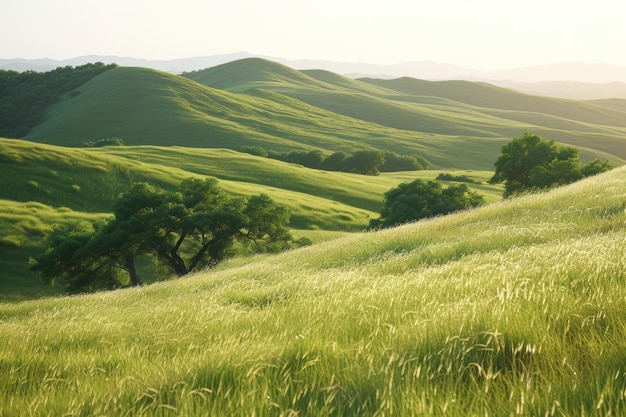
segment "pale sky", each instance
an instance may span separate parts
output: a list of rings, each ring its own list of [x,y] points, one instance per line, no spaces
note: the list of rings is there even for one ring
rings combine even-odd
[[[171,59],[242,52],[292,59],[325,59],[339,61],[390,64],[426,60],[460,65],[473,69],[491,70],[572,61],[626,65],[626,15],[621,0],[429,0],[309,0],[0,0],[0,58],[41,58],[64,59],[90,54],[125,56],[148,59]]]

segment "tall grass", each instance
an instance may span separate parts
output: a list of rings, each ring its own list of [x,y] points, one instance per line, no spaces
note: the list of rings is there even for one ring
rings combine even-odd
[[[623,415],[626,411],[626,308],[626,171],[622,168],[545,194],[531,195],[466,212],[419,222],[394,229],[345,237],[275,256],[263,256],[234,261],[191,277],[132,290],[0,305],[0,373],[0,416],[20,415],[261,416],[524,415]]]

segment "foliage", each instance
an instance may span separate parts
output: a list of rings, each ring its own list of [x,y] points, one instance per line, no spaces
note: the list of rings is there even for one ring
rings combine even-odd
[[[495,163],[496,169],[495,173],[490,181],[494,183],[505,182],[504,198],[528,191],[548,188],[571,183],[579,180],[587,176],[606,171],[612,168],[608,161],[602,162],[595,160],[585,165],[581,164],[577,150],[571,147],[559,146],[553,140],[548,141],[539,136],[526,132],[522,137],[516,138],[509,143],[502,146],[502,152]]]
[[[249,198],[242,212],[246,219],[246,229],[242,234],[244,238],[253,241],[258,250],[262,251],[275,252],[288,248],[288,244],[292,240],[289,232],[284,225],[288,223],[290,218],[290,213],[286,206],[276,204],[267,194],[259,194]]]
[[[268,151],[259,146],[244,146],[239,150],[254,155],[267,157],[291,163],[299,164],[308,168],[352,173],[375,176],[382,172],[413,171],[426,169],[429,165],[428,161],[424,158],[419,156],[400,155],[396,152],[371,150],[357,150],[350,154],[340,151],[335,152],[327,156],[320,150],[303,151],[281,152],[272,150]]]
[[[94,64],[86,64],[75,68],[70,66],[60,67],[52,71],[41,73],[33,71],[21,72],[0,70],[0,136],[18,138],[25,136],[32,128],[43,120],[44,112],[49,105],[58,101],[62,95],[85,83],[94,77],[110,69],[117,67],[116,64],[105,65],[99,62]]]
[[[484,204],[484,198],[476,192],[471,191],[466,184],[452,185],[445,188],[437,181],[426,181],[418,179],[410,183],[404,183],[386,192],[380,218],[370,220],[370,228],[387,227],[392,227],[419,219],[442,215],[472,207],[476,207]]]
[[[473,184],[480,183],[480,182],[468,177],[467,175],[457,175],[450,173],[440,173],[436,178],[436,180],[443,181],[452,181],[470,183],[475,183]]]
[[[93,147],[116,146],[124,146],[125,144],[123,139],[116,137],[112,137],[108,138],[105,138],[93,141],[89,141],[82,143],[87,147]]]
[[[102,288],[113,288],[125,285],[138,286],[143,285],[135,267],[135,259],[142,255],[151,255],[164,265],[174,274],[182,276],[201,268],[217,264],[229,254],[237,238],[253,241],[259,250],[276,251],[287,248],[292,235],[283,227],[289,220],[290,215],[286,207],[278,205],[266,195],[251,196],[247,201],[231,196],[219,188],[215,179],[202,180],[190,178],[183,181],[176,191],[167,191],[146,183],[138,183],[116,200],[114,207],[114,217],[90,230],[82,222],[59,227],[50,235],[44,252],[34,260],[33,270],[40,272],[48,282],[63,275],[72,291],[86,291]],[[119,274],[120,269],[126,271],[128,277],[125,281]]]

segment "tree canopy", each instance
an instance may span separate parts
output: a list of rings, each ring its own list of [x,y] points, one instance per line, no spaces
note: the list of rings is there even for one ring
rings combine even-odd
[[[34,261],[33,270],[40,272],[46,281],[50,282],[59,277],[64,277],[71,291],[85,291],[129,285],[143,285],[135,266],[137,256],[150,255],[170,272],[178,276],[182,276],[202,268],[213,266],[232,253],[235,243],[239,241],[243,245],[253,241],[255,251],[278,251],[288,247],[292,237],[285,226],[290,218],[289,209],[274,202],[269,196],[262,194],[245,199],[231,196],[219,188],[216,179],[201,180],[193,178],[183,181],[176,191],[168,191],[146,183],[137,183],[117,199],[114,205],[114,215],[102,224],[91,225],[83,223],[59,226],[49,237],[44,252]]]
[[[426,181],[419,179],[409,183],[403,183],[385,193],[383,205],[380,218],[370,221],[370,228],[385,227],[392,227],[419,219],[442,215],[484,204],[484,198],[476,192],[471,191],[466,184],[451,185],[444,188],[438,181]]]
[[[516,138],[509,143],[502,146],[502,152],[495,163],[496,170],[490,182],[495,183],[504,182],[505,186],[504,197],[514,196],[523,192],[547,188],[572,183],[585,177],[609,170],[613,167],[606,161],[602,162],[596,159],[586,164],[581,163],[578,152],[575,148],[562,146],[531,133],[525,133],[522,137]]]

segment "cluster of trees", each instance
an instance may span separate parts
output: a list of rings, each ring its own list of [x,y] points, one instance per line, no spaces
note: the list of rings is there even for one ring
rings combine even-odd
[[[254,195],[247,199],[233,197],[219,188],[216,179],[187,179],[173,192],[145,183],[138,183],[116,200],[113,217],[104,222],[94,225],[82,222],[60,225],[50,234],[44,251],[33,262],[32,269],[40,273],[47,283],[61,277],[65,279],[69,291],[76,292],[142,285],[135,263],[139,256],[150,256],[170,273],[182,276],[199,269],[215,265],[233,252],[235,243],[251,246],[257,251],[278,251],[288,248],[293,239],[286,227],[291,215],[286,207],[278,204],[265,194]]]
[[[420,219],[447,214],[457,211],[479,206],[484,204],[484,197],[476,192],[471,191],[466,184],[451,185],[447,187],[442,186],[438,181],[426,181],[419,179],[409,183],[402,183],[398,187],[391,189],[384,194],[384,200],[380,218],[370,220],[370,229],[393,227]]]
[[[327,155],[318,150],[282,152],[267,150],[259,146],[243,146],[240,151],[255,155],[302,165],[309,168],[353,173],[374,176],[382,172],[413,171],[426,169],[430,164],[425,158],[413,155],[400,155],[394,152],[371,150],[358,150],[349,154],[340,151]]]
[[[578,152],[575,148],[559,145],[552,141],[530,133],[526,133],[521,137],[513,139],[510,143],[503,145],[501,154],[495,163],[496,168],[495,173],[491,179],[491,183],[505,183],[504,198],[525,192],[539,190],[572,183],[586,177],[594,175],[612,169],[612,165],[607,161],[602,162],[596,159],[586,164],[581,163]]]
[[[62,95],[76,88],[98,75],[118,65],[114,64],[107,65],[100,62],[75,67],[69,66],[63,67],[47,72],[26,71],[21,73],[16,71],[6,70],[0,70],[0,136],[15,138],[20,138],[26,135],[31,129],[43,120],[45,109],[50,105],[59,100]]]
[[[143,285],[134,263],[138,256],[150,256],[170,273],[180,276],[215,264],[233,253],[236,246],[240,248],[251,247],[255,250],[273,252],[286,249],[294,242],[286,226],[290,217],[288,209],[276,203],[263,193],[246,199],[233,197],[221,190],[214,179],[187,179],[173,192],[144,183],[136,183],[114,203],[114,216],[100,224],[72,223],[59,226],[50,235],[44,252],[33,261],[32,269],[41,273],[48,283],[64,276],[70,291],[85,291],[114,288],[126,285]],[[505,182],[504,197],[572,182],[611,169],[610,163],[596,160],[582,165],[575,149],[559,146],[538,136],[527,133],[502,147],[502,153],[496,162],[496,171],[491,182]],[[385,193],[380,218],[369,221],[371,229],[392,227],[413,221],[479,206],[485,203],[483,196],[469,189],[467,184],[454,184],[444,188],[440,182],[418,180],[408,183],[403,183]],[[325,158],[317,151],[289,154],[291,158],[308,158],[321,168],[338,153]],[[380,163],[383,154],[379,152],[359,151],[339,159],[354,159],[355,167],[359,158]],[[443,175],[437,179],[472,182],[467,176]],[[311,241],[298,241],[297,245],[307,245]]]

